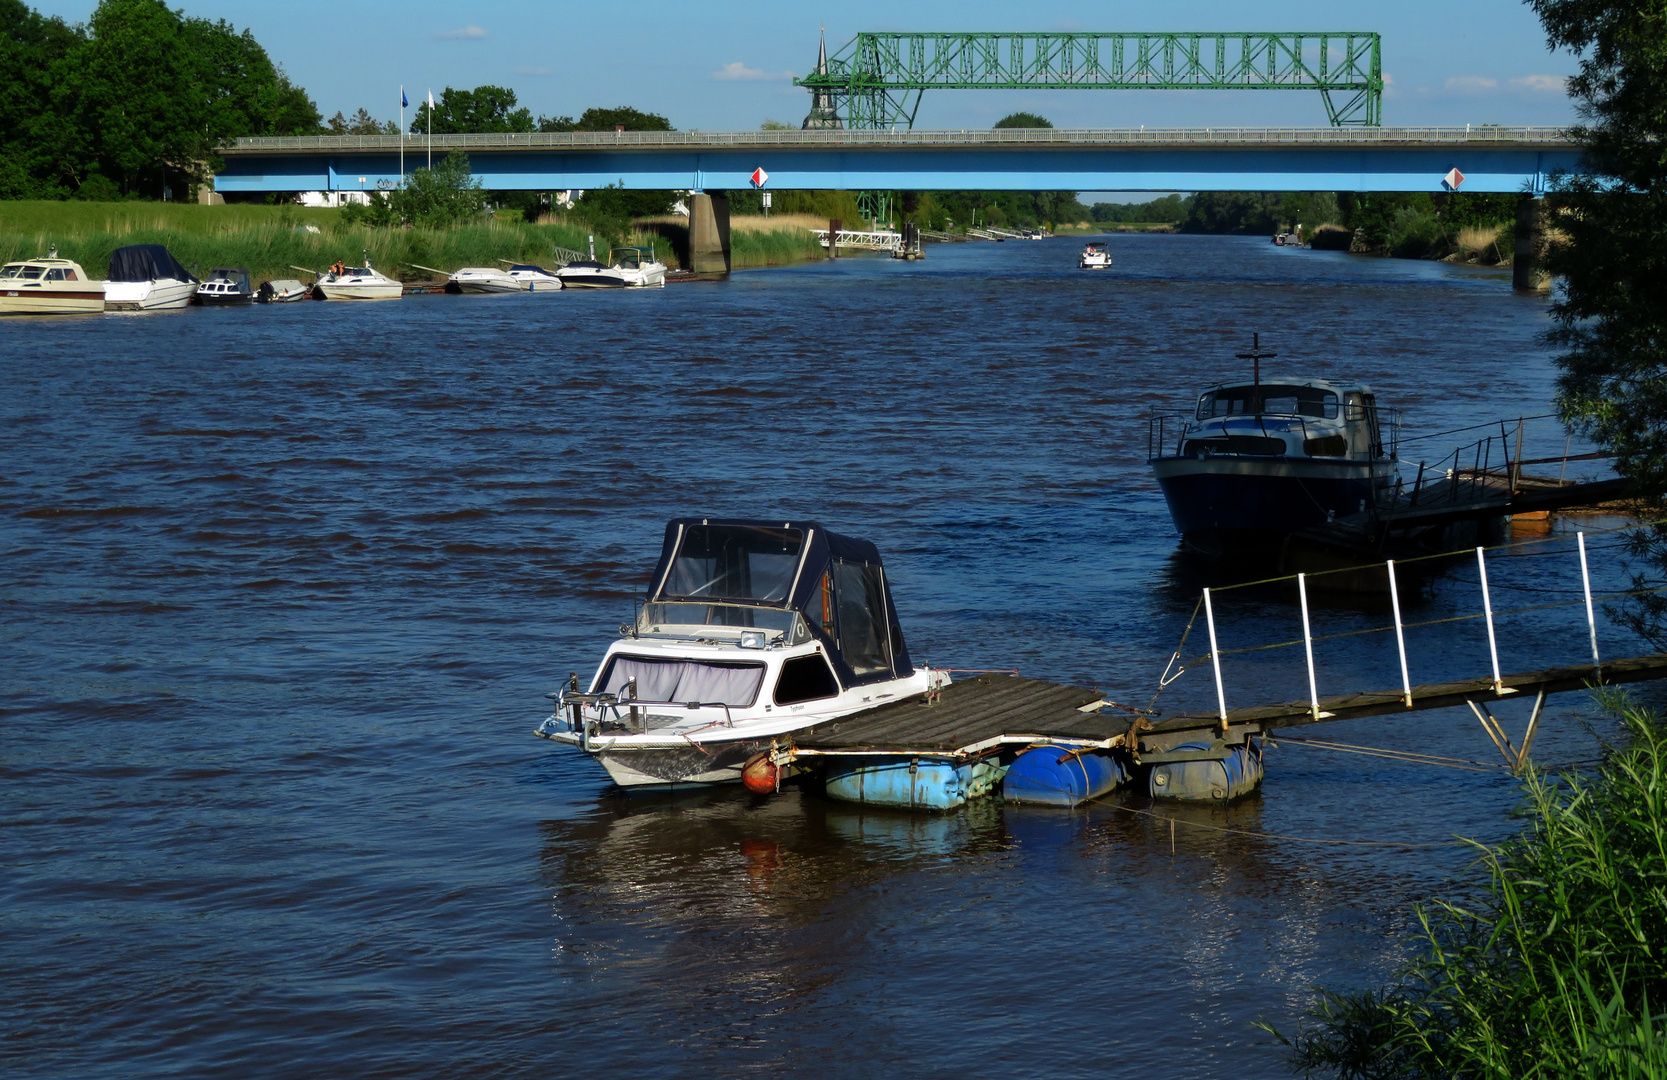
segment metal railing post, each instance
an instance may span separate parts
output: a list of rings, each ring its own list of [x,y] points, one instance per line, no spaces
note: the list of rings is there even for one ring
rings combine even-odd
[[[1386,564],[1388,574],[1394,622],[1404,694],[1404,704],[1409,708],[1413,706],[1406,649],[1404,639],[1403,624],[1398,597],[1398,591],[1394,561],[1389,559]]]
[[[1478,546],[1476,550],[1477,554],[1481,587],[1484,603],[1494,682],[1496,694],[1503,693],[1502,681],[1497,653],[1496,638],[1483,547]]]
[[[1227,709],[1225,702],[1224,690],[1219,659],[1219,654],[1210,589],[1204,588],[1203,594],[1215,681],[1218,697],[1219,715],[1223,731],[1227,730]]]
[[[1585,608],[1588,621],[1590,640],[1596,676],[1601,680],[1601,664],[1596,636],[1595,619],[1590,584],[1588,564],[1583,530],[1577,536],[1582,573]]]
[[[1316,722],[1321,718],[1317,695],[1317,682],[1313,656],[1309,614],[1305,580],[1305,574],[1300,573],[1297,575],[1307,669],[1310,692],[1312,717]]]

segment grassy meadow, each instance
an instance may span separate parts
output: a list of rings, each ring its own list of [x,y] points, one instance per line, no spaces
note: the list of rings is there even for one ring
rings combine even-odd
[[[353,265],[365,258],[389,275],[415,281],[435,276],[417,265],[451,271],[464,266],[494,266],[501,260],[553,265],[555,247],[585,252],[589,236],[595,235],[599,256],[613,244],[653,245],[663,262],[676,269],[688,247],[685,218],[667,218],[637,223],[626,236],[608,237],[586,224],[547,217],[537,224],[497,219],[443,229],[372,228],[343,222],[339,210],[239,204],[206,206],[184,204],[0,201],[0,261],[40,256],[56,245],[60,256],[75,260],[94,278],[104,277],[112,250],[129,244],[156,243],[166,246],[182,264],[201,275],[215,266],[245,266],[257,280],[296,276],[295,266],[322,270],[338,259]],[[738,268],[786,265],[825,257],[804,223],[794,220],[737,217],[732,219],[732,264]]]

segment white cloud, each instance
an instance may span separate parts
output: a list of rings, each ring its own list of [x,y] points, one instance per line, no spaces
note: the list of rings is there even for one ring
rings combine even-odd
[[[792,79],[795,73],[791,71],[770,72],[748,67],[739,60],[725,65],[711,75],[713,79],[721,81],[779,81]]]
[[[1495,90],[1498,86],[1497,80],[1491,78],[1471,76],[1448,78],[1445,84],[1445,89],[1449,91],[1472,93]]]
[[[436,39],[444,40],[477,39],[488,36],[487,31],[476,25],[470,25],[459,29],[437,32],[432,36]]]
[[[512,70],[517,74],[531,76],[552,76],[556,74],[554,69],[546,67],[517,67]]]
[[[1509,79],[1508,85],[1513,89],[1544,93],[1562,93],[1566,91],[1568,78],[1561,76],[1545,75],[1541,74]]]

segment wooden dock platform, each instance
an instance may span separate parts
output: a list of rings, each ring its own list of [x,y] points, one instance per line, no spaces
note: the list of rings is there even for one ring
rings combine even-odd
[[[1318,718],[1310,701],[1229,709],[1225,722],[1217,713],[1144,718],[1109,705],[1099,691],[1010,675],[987,674],[949,685],[932,699],[912,697],[848,715],[799,732],[779,757],[902,755],[960,760],[979,759],[1008,747],[1052,741],[1108,749],[1123,749],[1146,761],[1179,760],[1211,752],[1183,752],[1170,758],[1178,746],[1203,742],[1229,747],[1276,729],[1339,720],[1407,713],[1510,698],[1519,700],[1606,684],[1611,685],[1667,678],[1667,653],[1588,664],[1544,669],[1503,675],[1497,688],[1490,677],[1413,687],[1410,706],[1400,690],[1359,693],[1320,699]]]

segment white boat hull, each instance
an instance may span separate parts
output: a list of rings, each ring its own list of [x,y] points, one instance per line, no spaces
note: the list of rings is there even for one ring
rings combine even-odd
[[[403,294],[403,286],[398,283],[386,284],[349,284],[321,283],[318,287],[327,300],[399,300]]]
[[[88,314],[102,312],[105,307],[105,296],[101,288],[87,288],[101,283],[82,283],[83,288],[74,290],[31,288],[27,285],[0,289],[0,315]]]
[[[198,290],[200,283],[180,281],[173,278],[160,280],[132,282],[124,281],[109,281],[104,284],[105,309],[119,311],[152,311],[181,309],[187,306]]]

